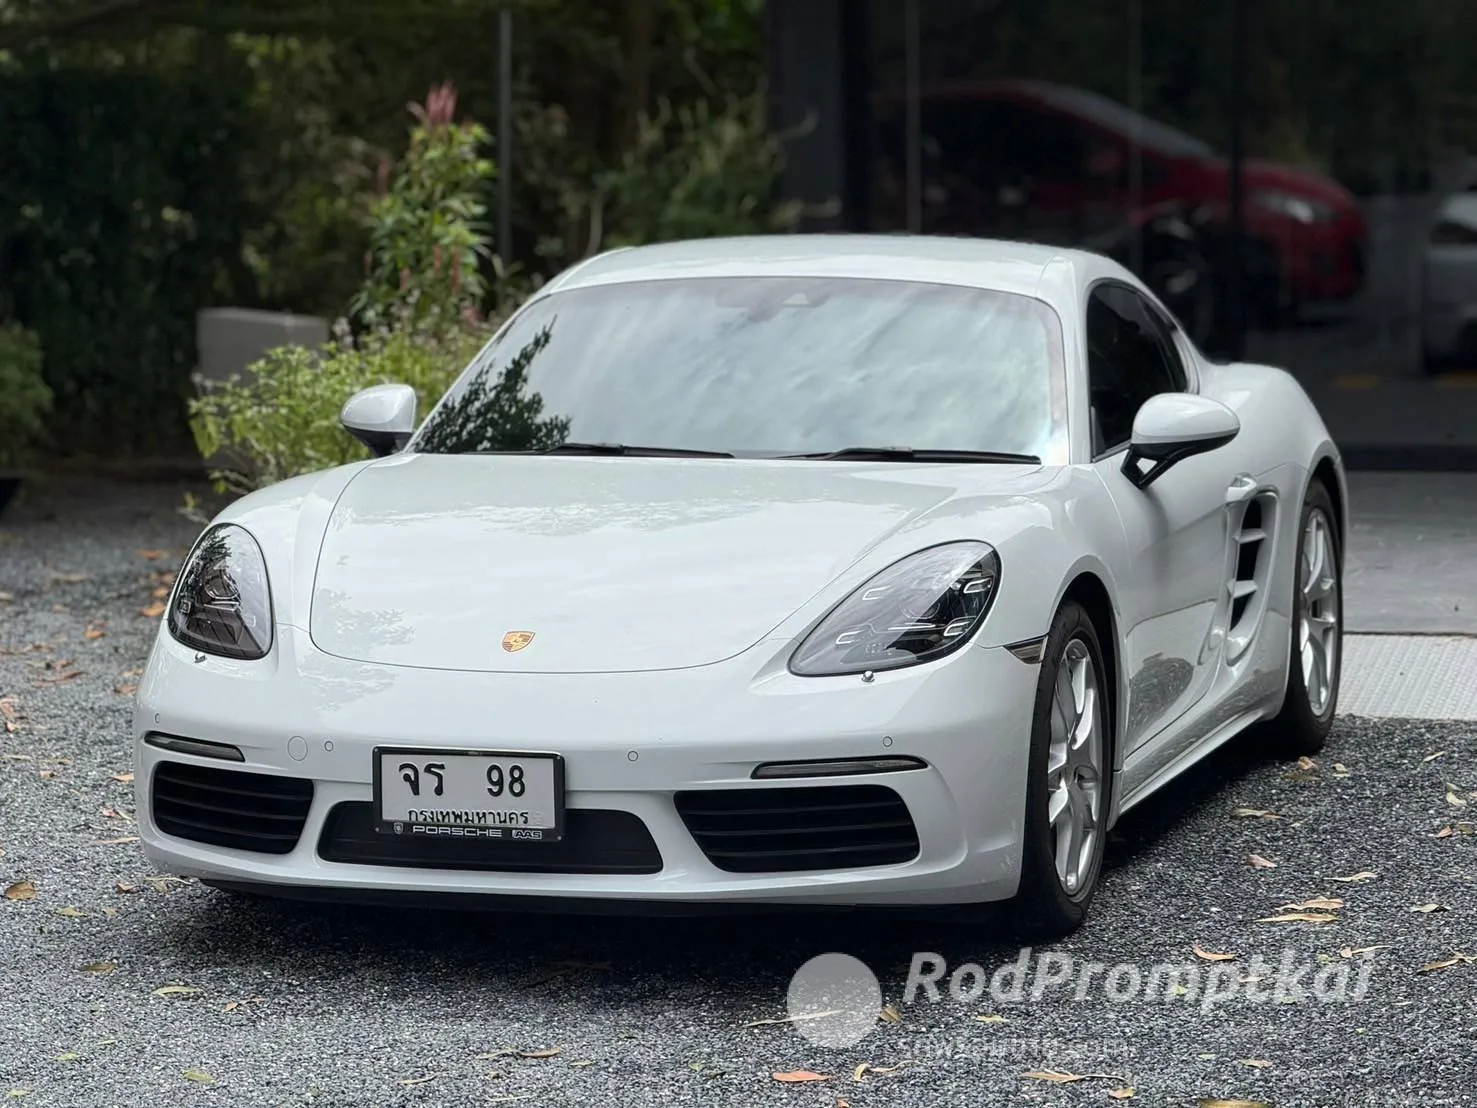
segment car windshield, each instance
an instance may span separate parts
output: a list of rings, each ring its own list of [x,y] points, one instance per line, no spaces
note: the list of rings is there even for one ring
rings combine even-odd
[[[1065,461],[1065,390],[1060,323],[1048,304],[1023,295],[927,283],[849,278],[736,277],[654,280],[583,287],[550,294],[527,305],[461,375],[409,445],[415,453],[456,453],[553,448],[562,442],[755,455],[815,454],[863,446],[1024,454]]]

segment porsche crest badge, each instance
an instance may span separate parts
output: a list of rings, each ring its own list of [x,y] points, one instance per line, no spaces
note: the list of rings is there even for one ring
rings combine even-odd
[[[534,639],[536,633],[525,631],[509,631],[502,637],[502,648],[508,652],[518,652],[527,647]]]

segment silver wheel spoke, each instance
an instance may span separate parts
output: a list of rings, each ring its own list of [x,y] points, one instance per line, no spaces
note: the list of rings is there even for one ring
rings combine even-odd
[[[1052,699],[1051,740],[1047,756],[1047,813],[1052,835],[1055,866],[1059,880],[1067,893],[1079,893],[1088,877],[1098,844],[1103,766],[1102,702],[1091,654],[1081,639],[1070,640],[1060,658]]]
[[[1309,705],[1315,715],[1321,716],[1328,710],[1335,686],[1339,645],[1339,579],[1330,523],[1321,511],[1315,511],[1309,518],[1302,535],[1299,555],[1301,606],[1296,634],[1296,647]]]

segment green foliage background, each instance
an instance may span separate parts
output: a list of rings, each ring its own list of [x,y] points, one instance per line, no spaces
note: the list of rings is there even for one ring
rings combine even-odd
[[[187,453],[195,311],[223,303],[337,316],[363,285],[372,206],[411,202],[382,192],[382,168],[406,151],[406,106],[439,81],[455,82],[461,119],[496,122],[499,11],[510,5],[516,24],[514,241],[489,244],[528,283],[605,246],[676,236],[786,230],[798,214],[773,194],[779,141],[764,130],[762,0],[0,0],[0,322],[13,319],[40,333],[54,405],[51,448],[64,453]],[[1477,4],[1455,0],[1248,0],[1248,152],[1329,173],[1361,192],[1424,187],[1434,147],[1455,141],[1477,150]],[[1226,6],[1163,0],[920,0],[923,75],[1033,76],[1094,89],[1225,148],[1229,98]],[[902,4],[854,0],[868,12],[867,81],[880,90],[904,81]],[[485,257],[463,277],[499,284],[505,277]]]

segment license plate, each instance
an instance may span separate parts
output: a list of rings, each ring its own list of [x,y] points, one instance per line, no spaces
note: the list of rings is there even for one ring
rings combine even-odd
[[[550,842],[562,838],[564,819],[564,760],[555,754],[454,751],[378,748],[374,755],[374,802],[379,832],[451,839],[498,839]]]

